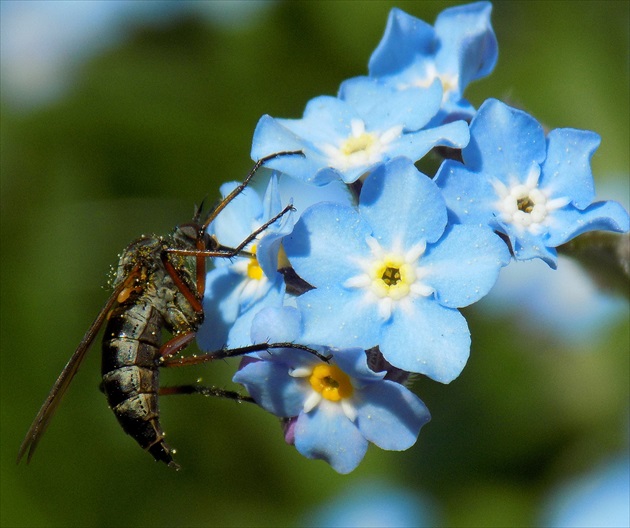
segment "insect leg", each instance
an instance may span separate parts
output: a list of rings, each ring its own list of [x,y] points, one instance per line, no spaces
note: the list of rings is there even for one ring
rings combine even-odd
[[[202,227],[201,232],[204,232],[206,229],[224,208],[239,194],[245,189],[256,172],[265,162],[284,156],[293,155],[305,156],[302,151],[282,151],[284,152],[275,153],[261,158],[257,161],[241,184],[240,184],[222,200],[208,216]]]
[[[293,205],[288,205],[276,215],[256,229],[237,246],[232,248],[221,246],[215,250],[197,250],[189,249],[167,248],[163,252],[184,256],[211,258],[231,258],[236,256],[242,252],[243,248],[255,239],[259,234],[263,232],[271,225],[290,211],[294,210]],[[174,271],[174,267],[171,264],[171,267]],[[246,256],[250,256],[248,253]]]
[[[181,333],[173,337],[161,346],[159,352],[161,358],[173,356],[188,346],[196,336],[196,332],[190,331],[189,332]]]
[[[330,356],[326,356],[307,346],[288,342],[283,343],[262,343],[231,349],[223,349],[205,354],[182,357],[162,357],[161,366],[169,368],[183,366],[196,365],[221,359],[241,356],[253,352],[268,351],[277,348],[289,348],[297,350],[302,350],[312,354],[321,360],[327,362],[332,358]]]
[[[235,248],[221,247],[215,250],[206,250],[201,235],[197,242],[197,249],[192,250],[173,248],[165,248],[161,253],[160,257],[165,268],[178,288],[197,313],[203,313],[202,299],[205,288],[205,259],[213,257],[218,258],[230,258],[239,254],[247,244],[251,242],[261,233],[287,213],[293,209],[293,205],[288,205],[279,213],[255,230]],[[191,290],[169,259],[168,254],[173,254],[183,256],[191,256],[196,258],[196,293]]]
[[[230,258],[235,256],[242,252],[243,248],[252,241],[272,224],[293,209],[293,205],[288,205],[279,213],[255,230],[235,248],[224,247],[222,246],[214,250],[206,250],[201,239],[197,240],[197,249],[193,250],[173,248],[167,248],[162,251],[161,258],[165,268],[179,289],[197,313],[203,313],[202,299],[205,289],[205,258]],[[195,257],[196,261],[196,285],[197,293],[195,294],[180,276],[176,269],[170,261],[168,255],[170,254]]]
[[[219,397],[234,400],[238,402],[243,402],[254,403],[254,401],[251,397],[243,395],[237,392],[222,389],[215,387],[204,386],[193,384],[185,385],[165,387],[160,388],[159,393],[160,396],[176,395],[183,394],[199,394],[205,396]]]

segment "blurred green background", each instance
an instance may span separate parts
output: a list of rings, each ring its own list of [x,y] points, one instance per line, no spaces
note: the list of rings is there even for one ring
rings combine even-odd
[[[127,243],[141,233],[165,233],[191,218],[193,206],[205,197],[216,199],[220,182],[241,179],[249,168],[250,139],[259,116],[299,117],[308,99],[321,94],[334,94],[341,80],[367,72],[367,60],[382,35],[390,7],[397,6],[433,24],[437,13],[454,2],[303,2],[291,1],[231,10],[235,24],[222,19],[220,3],[203,17],[195,10],[144,22],[141,16],[126,24],[116,41],[79,63],[60,95],[34,107],[12,101],[3,86],[1,137],[2,214],[1,493],[1,526],[281,526],[308,523],[313,511],[365,481],[400,487],[427,498],[433,505],[436,523],[447,526],[521,526],[538,524],[544,503],[554,488],[628,448],[629,342],[627,307],[612,322],[578,340],[567,340],[527,322],[525,312],[490,316],[477,306],[466,310],[473,338],[471,360],[461,376],[447,387],[421,378],[413,386],[434,416],[413,448],[401,454],[372,449],[355,473],[340,477],[323,462],[305,460],[283,442],[276,419],[255,407],[193,396],[161,399],[162,421],[184,470],[176,473],[155,462],[121,431],[98,389],[100,364],[98,344],[84,363],[30,466],[14,464],[18,446],[51,385],[107,297],[106,275]],[[603,197],[627,200],[629,165],[629,2],[496,1],[492,20],[499,42],[499,63],[492,76],[471,85],[466,95],[476,105],[493,96],[524,108],[550,128],[570,126],[598,131],[603,141],[592,162],[597,185],[614,191]],[[234,364],[224,363],[164,374],[164,383],[203,381],[229,388]]]

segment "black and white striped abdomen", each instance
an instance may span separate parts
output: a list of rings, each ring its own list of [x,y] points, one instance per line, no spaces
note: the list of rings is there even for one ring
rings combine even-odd
[[[135,439],[142,448],[147,450],[158,460],[174,465],[170,447],[163,442],[164,434],[160,424],[158,405],[159,375],[158,364],[161,341],[161,329],[164,325],[164,320],[152,302],[143,302],[140,298],[136,302],[120,305],[112,311],[108,321],[103,340],[102,362],[103,390],[107,397],[108,402],[124,431]]]

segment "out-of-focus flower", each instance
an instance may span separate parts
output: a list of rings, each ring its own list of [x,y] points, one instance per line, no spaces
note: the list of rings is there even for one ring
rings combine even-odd
[[[425,496],[414,489],[403,488],[387,482],[354,481],[352,486],[343,491],[302,517],[303,521],[297,524],[304,527],[369,528],[402,528],[432,526],[439,525],[437,521],[438,513],[434,504]]]
[[[541,526],[572,528],[616,528],[630,526],[630,459],[627,455],[603,465],[591,473],[569,483],[557,490],[547,505],[546,511],[541,522]]]

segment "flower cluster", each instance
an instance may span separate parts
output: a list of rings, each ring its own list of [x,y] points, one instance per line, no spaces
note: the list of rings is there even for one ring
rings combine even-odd
[[[533,116],[491,98],[476,109],[462,97],[467,84],[489,74],[497,62],[497,43],[490,21],[491,3],[480,2],[443,10],[433,26],[393,8],[383,37],[369,61],[369,75],[343,81],[336,96],[319,96],[307,103],[302,119],[261,118],[255,130],[251,154],[254,161],[280,153],[265,164],[274,171],[262,200],[251,187],[236,197],[209,228],[223,246],[235,246],[291,202],[295,209],[265,229],[241,256],[219,262],[208,275],[204,303],[207,322],[197,335],[201,347],[207,350],[261,343],[296,343],[319,352],[320,356],[296,347],[272,348],[245,358],[235,376],[260,406],[283,419],[286,440],[306,457],[324,459],[338,472],[349,473],[361,462],[370,441],[383,449],[404,450],[413,445],[430,412],[406,386],[412,373],[447,384],[459,376],[470,354],[471,335],[460,309],[482,299],[494,285],[501,269],[513,260],[541,259],[555,269],[558,246],[589,230],[624,232],[629,230],[629,214],[616,202],[595,202],[590,159],[600,140],[594,132],[560,128],[546,134]],[[436,147],[449,154],[433,177],[421,173],[414,164]],[[232,183],[221,188],[224,196],[235,187]]]

